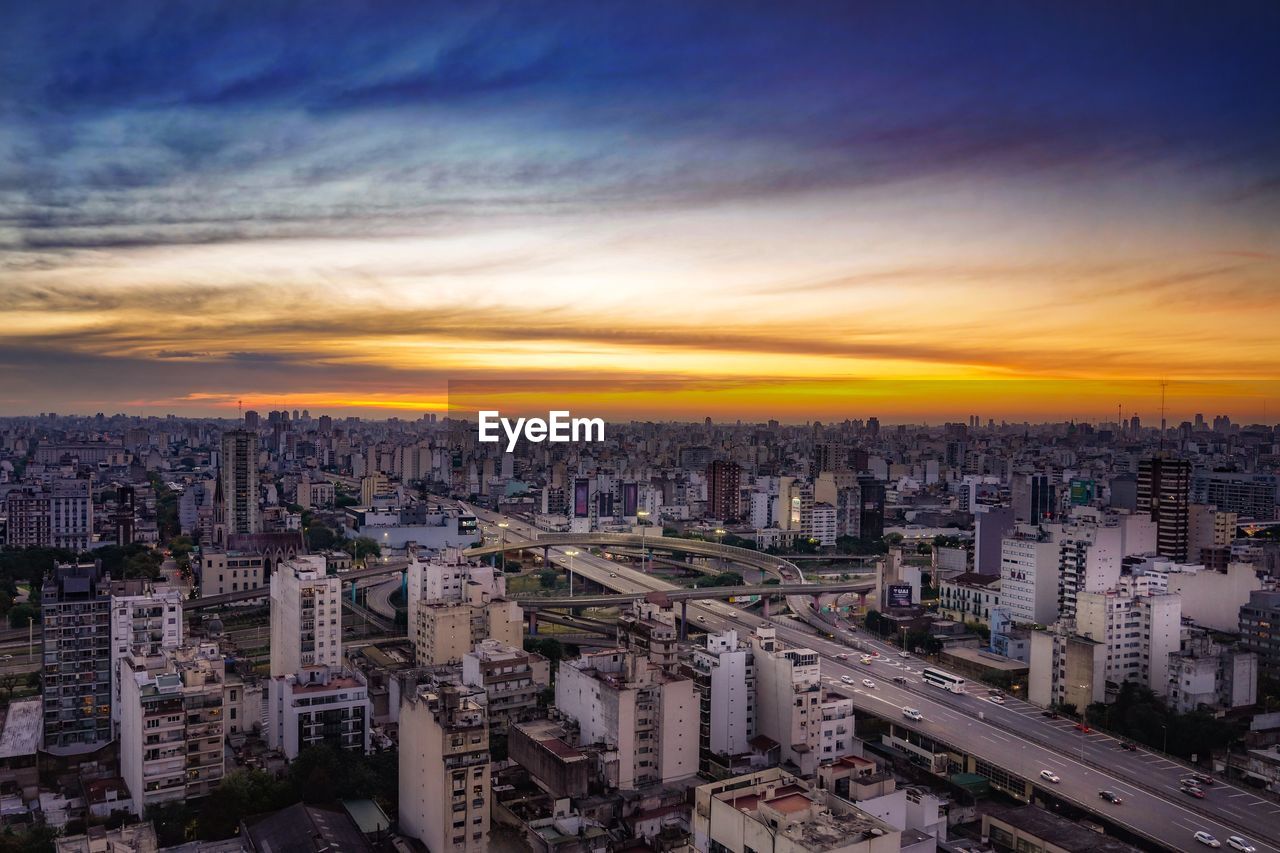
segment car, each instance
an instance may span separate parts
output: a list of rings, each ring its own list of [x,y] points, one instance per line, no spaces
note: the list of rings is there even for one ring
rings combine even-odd
[[[864,654],[861,658],[861,663],[866,664],[872,664],[872,658]]]
[[[1256,853],[1256,847],[1249,842],[1244,837],[1233,835],[1228,837],[1227,842],[1228,846],[1243,853]]]
[[[1110,803],[1118,805],[1122,803],[1122,800],[1119,795],[1112,791],[1108,790],[1103,790],[1098,793],[1100,798]]]
[[[903,684],[907,683],[907,679],[904,676],[898,675],[892,678],[893,682],[899,684]]]
[[[5,661],[12,660],[13,656],[12,654],[4,654],[0,656],[0,661]]]
[[[914,721],[921,721],[923,717],[920,711],[916,709],[908,707],[903,707],[902,712],[905,717]]]
[[[839,659],[843,660],[848,658],[850,656],[846,653],[838,653],[836,656],[837,659]]]
[[[840,678],[841,681],[846,684],[853,684],[854,682],[853,678],[847,675],[842,675]]]
[[[1047,769],[1041,771],[1040,775],[1043,779],[1056,784],[1061,781],[1059,776],[1055,773]]]
[[[1078,723],[1073,727],[1077,730],[1083,733],[1087,733],[1091,732],[1091,728],[1087,724],[1083,723]]]
[[[701,623],[705,623],[706,621],[706,617],[701,615],[700,615],[696,617],[697,621]]]
[[[1059,716],[1057,713],[1049,710],[1041,711],[1041,716],[1051,719],[1055,719]]]
[[[615,572],[611,572],[610,575],[611,578],[617,578],[618,574]]]
[[[1194,833],[1194,839],[1198,842],[1212,848],[1218,848],[1222,845],[1213,835],[1205,831],[1201,830]]]
[[[989,701],[995,704],[1002,705],[1006,702],[1003,696],[996,694],[998,695],[992,695],[988,697]]]
[[[898,657],[905,659],[909,659],[911,656],[909,652],[905,651],[899,653]]]
[[[1180,787],[1180,791],[1194,798],[1201,799],[1205,799],[1205,794],[1203,790],[1196,786],[1188,785],[1184,785]]]
[[[1214,781],[1213,777],[1203,773],[1193,773],[1190,777],[1202,784],[1208,785],[1212,785]]]
[[[1136,752],[1138,748],[1137,745],[1132,742],[1128,741],[1122,741],[1119,745],[1121,749],[1132,752]]]
[[[874,681],[868,678],[864,678],[862,681],[862,685],[868,688],[873,689],[877,686]]]
[[[873,650],[870,654],[870,656],[876,658],[880,657],[880,653],[877,651]]]

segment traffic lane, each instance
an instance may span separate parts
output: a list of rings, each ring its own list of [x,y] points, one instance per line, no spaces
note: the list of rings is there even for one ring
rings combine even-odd
[[[1183,850],[1196,850],[1200,847],[1191,836],[1198,830],[1208,831],[1224,843],[1227,836],[1241,832],[1215,820],[1201,816],[1173,800],[1154,795],[1103,772],[1080,764],[1060,754],[1010,734],[991,730],[980,721],[957,714],[953,709],[918,701],[920,697],[878,682],[875,689],[864,688],[859,681],[853,686],[824,675],[824,682],[829,689],[852,698],[856,707],[974,754],[981,750],[1000,749],[1000,760],[992,762],[1062,798],[1073,802],[1088,811],[1100,813],[1119,824]],[[1114,790],[1125,800],[1121,806],[1103,806],[1098,799],[1100,790]],[[923,719],[916,723],[901,716],[903,707],[913,707],[921,711]],[[1040,773],[1045,770],[1058,774],[1060,780],[1057,784],[1040,780]],[[1187,832],[1186,840],[1168,835],[1169,825],[1176,825]],[[1259,851],[1280,849],[1255,839]],[[988,742],[986,746],[975,744],[974,738]]]

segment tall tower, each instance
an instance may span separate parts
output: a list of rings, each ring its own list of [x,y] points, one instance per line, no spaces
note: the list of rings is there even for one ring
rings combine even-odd
[[[262,532],[259,511],[258,440],[256,433],[245,430],[233,430],[223,434],[221,444],[220,483],[225,504],[225,525],[227,534]]]
[[[1137,511],[1149,513],[1157,528],[1157,550],[1160,555],[1179,561],[1186,561],[1188,557],[1189,519],[1189,498],[1191,474],[1191,461],[1162,452],[1150,458],[1140,460],[1137,487]]]

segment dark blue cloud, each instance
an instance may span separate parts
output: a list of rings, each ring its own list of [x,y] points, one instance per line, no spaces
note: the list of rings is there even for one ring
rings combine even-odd
[[[1104,177],[1164,161],[1180,163],[1190,181],[1216,183],[1221,201],[1272,200],[1280,161],[1280,117],[1272,90],[1280,65],[1274,42],[1280,7],[1268,2],[1229,5],[1062,3],[656,2],[652,3],[186,2],[8,3],[0,28],[0,199],[0,214],[28,249],[244,239],[476,212],[552,213],[601,206],[698,204],[832,187],[875,186],[945,174],[1015,175],[1044,172],[1053,180]]]

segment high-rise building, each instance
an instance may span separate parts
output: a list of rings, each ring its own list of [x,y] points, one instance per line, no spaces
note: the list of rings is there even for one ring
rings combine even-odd
[[[482,853],[487,850],[491,806],[489,732],[481,692],[444,683],[438,686],[421,686],[403,698],[399,719],[399,831],[418,840],[431,852]]]
[[[1138,595],[1112,590],[1104,592],[1080,592],[1075,613],[1075,632],[1105,646],[1104,680],[1113,684],[1133,682],[1149,688],[1160,697],[1168,692],[1169,656],[1179,650],[1181,627],[1181,596],[1169,593]]]
[[[1124,549],[1124,530],[1119,524],[1083,523],[1066,527],[1057,538],[1059,562],[1058,579],[1057,612],[1061,619],[1075,616],[1078,597],[1085,592],[1104,592],[1115,588],[1120,579]]]
[[[708,759],[712,756],[734,757],[749,752],[749,741],[755,736],[756,694],[755,673],[752,650],[747,644],[740,642],[736,631],[730,630],[726,632],[707,634],[705,647],[694,647],[690,661],[682,670],[693,682],[699,706],[699,738],[702,769],[708,770]]]
[[[1060,550],[1047,534],[1039,533],[1012,536],[1003,538],[1000,557],[1000,602],[1015,623],[1049,625],[1058,619]]]
[[[1190,492],[1191,465],[1189,460],[1163,453],[1140,461],[1137,488],[1137,507],[1139,512],[1148,513],[1157,526],[1157,550],[1159,554],[1184,563],[1188,556],[1189,499]]]
[[[359,672],[345,671],[326,665],[302,666],[296,673],[272,677],[267,684],[266,739],[269,747],[283,753],[291,761],[305,748],[324,744],[338,750],[368,753],[370,747],[372,708],[365,676]]]
[[[1020,472],[1015,474],[1011,481],[1012,504],[1016,520],[1038,523],[1052,517],[1056,511],[1056,493],[1049,474]]]
[[[1269,591],[1259,590],[1251,593],[1248,603],[1239,611],[1239,629],[1244,649],[1253,652],[1257,655],[1259,674],[1271,678],[1280,678],[1280,631],[1276,627],[1280,622],[1280,591]]]
[[[259,505],[258,443],[257,433],[246,430],[232,430],[223,434],[221,441],[220,480],[222,498],[225,503],[223,523],[228,534],[261,532]]]
[[[112,637],[109,580],[96,564],[66,564],[56,566],[54,572],[45,578],[41,593],[44,664],[42,675],[44,718],[44,748],[53,754],[66,755],[91,752],[112,741]]]
[[[719,520],[737,520],[741,514],[741,468],[737,463],[725,460],[715,460],[709,464],[706,470],[707,492],[708,496],[706,512],[707,516]]]
[[[340,670],[342,658],[341,578],[327,575],[327,565],[324,556],[307,555],[284,562],[272,575],[270,587],[271,655],[271,675],[275,677],[295,674],[304,667],[322,666]]]
[[[1233,512],[1223,511],[1212,505],[1191,504],[1189,508],[1188,539],[1188,558],[1190,562],[1197,563],[1213,562],[1212,552],[1227,553],[1232,542],[1236,538],[1237,522],[1237,514]]]
[[[538,715],[538,701],[540,693],[548,687],[551,681],[549,660],[541,655],[491,639],[479,642],[472,651],[462,657],[462,683],[479,689],[484,692],[486,713],[492,731],[497,733],[505,732],[509,724],[529,720]]]
[[[1192,480],[1192,500],[1198,503],[1215,505],[1221,511],[1230,512],[1258,521],[1270,521],[1276,518],[1276,500],[1280,492],[1280,476],[1273,474],[1251,474],[1224,472],[1197,472]]]
[[[110,584],[112,649],[113,660],[117,661],[131,655],[146,657],[160,655],[163,651],[176,649],[181,645],[183,637],[182,605],[183,597],[180,590],[163,585],[155,586],[149,581],[131,579]],[[117,668],[113,665],[111,670],[113,706],[113,719],[118,725],[120,718],[121,684]]]
[[[974,515],[975,526],[974,571],[979,574],[995,576],[1002,573],[1001,552],[1003,540],[1015,529],[1015,514],[1011,507],[993,505],[976,508]]]

